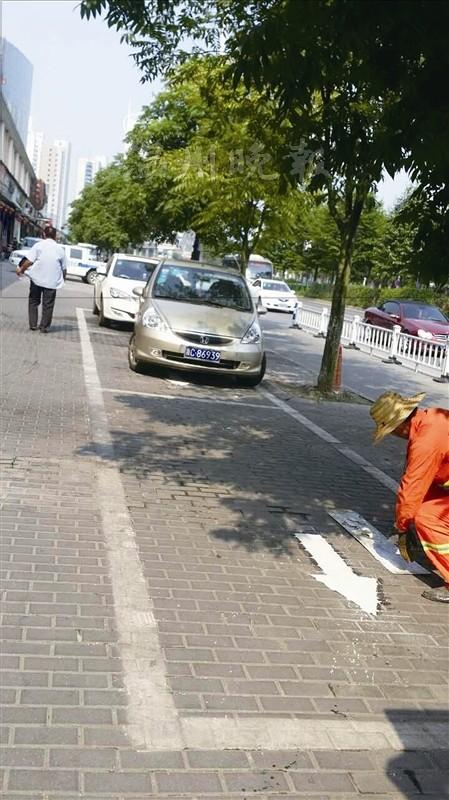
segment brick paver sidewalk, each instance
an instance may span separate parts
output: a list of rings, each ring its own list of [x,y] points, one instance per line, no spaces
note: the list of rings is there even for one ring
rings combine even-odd
[[[124,331],[99,332],[89,313],[87,338],[95,362],[89,362],[84,338],[84,363],[74,310],[66,311],[47,338],[26,331],[21,304],[10,301],[2,320],[3,408],[2,479],[3,641],[1,656],[3,798],[59,799],[68,798],[271,798],[396,800],[423,797],[440,800],[448,795],[448,726],[447,611],[421,599],[422,580],[388,573],[327,517],[329,507],[351,507],[385,529],[392,514],[393,493],[359,472],[356,466],[274,406],[259,392],[192,382],[183,385],[127,371]],[[356,571],[381,578],[380,609],[372,618],[313,578],[318,569],[292,536],[292,528],[314,525]],[[337,408],[321,407],[319,425],[343,429]],[[356,430],[363,431],[363,407],[352,410]],[[312,416],[317,410],[295,398],[291,405]],[[104,408],[98,403],[98,380],[104,392]]]

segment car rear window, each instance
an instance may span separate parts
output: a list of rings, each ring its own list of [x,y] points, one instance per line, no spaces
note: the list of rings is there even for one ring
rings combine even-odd
[[[277,281],[263,281],[262,286],[263,289],[268,291],[279,292],[289,293],[290,291],[288,285],[283,282]]]
[[[117,259],[113,269],[113,275],[120,278],[139,281],[146,282],[154,270],[156,265],[156,264],[146,261],[133,260],[129,259]]]

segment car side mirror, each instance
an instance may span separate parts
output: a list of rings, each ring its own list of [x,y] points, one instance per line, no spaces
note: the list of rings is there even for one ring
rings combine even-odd
[[[265,306],[260,302],[258,302],[256,306],[256,310],[259,316],[267,314],[267,310]]]
[[[138,297],[142,297],[144,292],[144,287],[138,286],[136,287],[134,287],[132,291],[133,294]]]

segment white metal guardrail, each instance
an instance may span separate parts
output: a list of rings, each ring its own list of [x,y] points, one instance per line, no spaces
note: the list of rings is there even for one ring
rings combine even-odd
[[[395,364],[401,364],[418,372],[422,372],[433,376],[435,380],[449,383],[449,338],[446,343],[434,342],[406,334],[401,332],[400,326],[394,326],[392,330],[362,322],[361,316],[356,315],[344,318],[341,340],[347,347],[360,350],[374,355],[383,356],[385,361]],[[325,305],[321,310],[304,307],[302,301],[298,301],[293,316],[293,326],[314,332],[316,336],[325,338],[329,319],[329,308]]]

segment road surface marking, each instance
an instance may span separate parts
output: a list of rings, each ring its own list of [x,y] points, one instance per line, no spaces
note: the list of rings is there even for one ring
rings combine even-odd
[[[295,409],[291,408],[287,403],[262,387],[257,391],[264,396],[279,408],[317,436],[328,443],[341,454],[349,460],[359,466],[383,485],[396,493],[399,487],[397,482],[381,470],[372,464],[355,451],[341,443],[340,440],[317,425]]]
[[[108,393],[121,394],[158,399],[194,402],[209,404],[221,404],[242,407],[247,407],[275,411],[273,405],[250,403],[243,401],[241,402],[233,400],[223,400],[211,398],[200,398],[184,395],[183,396],[141,392],[137,391],[108,388],[103,388],[102,393]]]
[[[334,519],[348,532],[390,572],[396,574],[429,574],[428,570],[416,563],[407,563],[401,556],[396,545],[391,540],[386,538],[381,532],[357,513],[349,510],[335,510],[327,513]],[[363,526],[371,531],[371,536],[364,535],[360,530]]]
[[[267,715],[228,717],[208,715],[179,717],[169,687],[153,611],[141,565],[136,541],[119,471],[115,463],[113,443],[109,430],[100,381],[83,309],[76,308],[86,389],[89,407],[92,435],[98,457],[98,498],[105,540],[108,550],[114,605],[125,684],[128,694],[127,723],[126,728],[132,745],[149,751],[180,750],[187,748],[224,750],[229,749],[354,750],[376,751],[390,748],[399,751],[407,747],[417,750],[445,749],[446,745],[447,722],[393,722],[386,720],[331,719],[318,717],[292,719]]]
[[[116,618],[125,685],[128,693],[128,733],[133,745],[157,749],[180,748],[184,746],[175,705],[167,685],[167,677],[151,602],[148,594],[133,528],[119,471],[115,463],[113,443],[109,430],[100,381],[83,309],[76,308],[85,380],[91,420],[91,431],[96,452],[99,457],[97,477],[98,483],[97,495],[109,560]]]
[[[364,611],[372,615],[376,615],[378,603],[377,586],[377,579],[357,576],[327,541],[320,535],[312,533],[296,533],[295,536],[321,569],[323,574],[313,574],[314,578],[323,583],[332,590],[337,592],[356,604]]]

